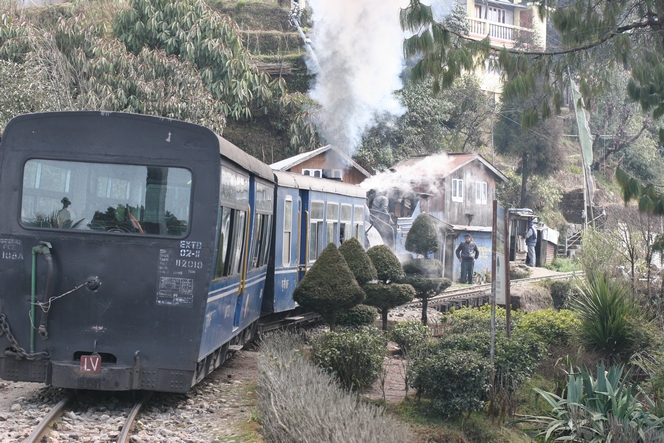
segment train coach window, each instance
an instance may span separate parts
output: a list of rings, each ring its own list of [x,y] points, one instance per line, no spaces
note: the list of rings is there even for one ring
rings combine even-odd
[[[290,265],[291,259],[292,230],[292,207],[293,203],[289,196],[284,202],[284,217],[283,230],[282,261],[282,265],[286,266]]]
[[[348,238],[352,237],[351,223],[352,217],[351,219],[352,205],[342,204],[341,207],[340,237],[340,243],[342,243]]]
[[[322,250],[323,236],[323,224],[324,202],[312,202],[310,210],[309,239],[309,262],[312,262],[316,260]]]
[[[117,233],[151,234],[173,236],[183,236],[188,229],[190,215],[192,175],[188,169],[180,168],[33,159],[24,164],[21,215],[21,223],[27,227],[87,230]]]
[[[326,224],[327,222],[326,242],[327,244],[331,243],[335,243],[335,245],[339,245],[337,234],[338,229],[339,211],[339,205],[335,203],[327,203],[327,215]]]
[[[266,264],[268,256],[270,244],[269,243],[272,220],[272,215],[266,214],[257,214],[254,226],[253,240],[254,244],[252,260],[252,267],[255,268],[260,267]]]
[[[217,257],[215,267],[214,277],[217,278],[224,276],[225,266],[227,259],[230,232],[231,228],[231,208],[221,207],[220,222],[217,245]]]
[[[354,210],[354,237],[358,239],[362,245],[364,241],[364,206],[355,205]]]

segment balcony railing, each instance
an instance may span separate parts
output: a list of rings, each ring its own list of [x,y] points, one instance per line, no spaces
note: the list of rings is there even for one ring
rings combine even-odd
[[[514,44],[515,41],[519,33],[524,33],[531,38],[534,36],[534,30],[506,24],[494,22],[484,19],[468,18],[470,31],[471,35],[481,36],[483,38],[487,36],[487,35],[492,39],[498,40],[503,43]]]

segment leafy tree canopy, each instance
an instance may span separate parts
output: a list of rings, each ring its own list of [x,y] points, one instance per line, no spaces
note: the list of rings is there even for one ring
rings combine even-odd
[[[359,284],[362,285],[377,278],[377,271],[366,252],[360,243],[356,238],[350,238],[343,243],[339,248],[339,251],[343,256]]]
[[[334,244],[330,243],[323,251],[294,291],[293,298],[297,303],[322,315],[333,330],[335,326],[335,320],[337,312],[346,310],[364,301],[365,295],[345,261],[343,257]]]
[[[401,11],[401,26],[414,34],[404,42],[404,51],[407,58],[420,54],[424,55],[413,69],[413,77],[420,80],[429,75],[434,76],[434,89],[450,86],[464,71],[470,71],[486,62],[491,54],[497,55],[495,63],[502,73],[504,80],[504,93],[507,98],[530,96],[543,84],[545,94],[542,99],[524,111],[522,121],[526,127],[534,127],[541,117],[548,117],[554,109],[558,113],[562,104],[562,89],[569,84],[568,77],[570,73],[579,80],[581,91],[588,105],[591,97],[611,83],[610,67],[621,66],[632,74],[627,88],[629,96],[640,103],[643,110],[656,118],[664,114],[664,41],[661,31],[663,5],[661,0],[623,0],[598,2],[587,0],[565,2],[554,0],[540,0],[536,2],[540,17],[544,17],[548,11],[551,22],[560,35],[562,45],[543,51],[528,44],[512,49],[492,49],[488,38],[478,42],[471,40],[466,33],[454,29],[446,23],[435,21],[431,8],[415,0],[411,0],[409,6]]]
[[[426,213],[421,213],[415,220],[408,234],[405,245],[406,250],[422,255],[425,257],[430,253],[436,252],[439,248],[438,241],[438,234],[436,228],[436,224],[432,216]]]
[[[398,282],[405,276],[399,260],[391,249],[385,245],[377,245],[370,248],[367,253],[377,271],[377,279],[386,283],[391,282]]]

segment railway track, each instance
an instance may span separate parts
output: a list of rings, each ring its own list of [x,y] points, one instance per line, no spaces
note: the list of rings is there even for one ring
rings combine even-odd
[[[491,283],[487,283],[446,291],[429,299],[428,306],[444,313],[452,307],[457,307],[472,306],[477,307],[486,304],[490,302],[491,288]],[[574,278],[583,278],[584,274],[583,271],[573,271],[549,276],[525,278],[511,281],[510,283],[512,288],[517,287],[536,282],[548,280],[566,280]],[[422,302],[414,302],[406,305],[409,308],[422,308]]]
[[[24,443],[39,443],[50,433],[54,426],[61,416],[73,402],[75,395],[70,393],[53,407],[49,412],[38,424],[28,438],[24,440]],[[136,402],[128,414],[120,432],[118,436],[114,441],[117,443],[129,443],[129,435],[137,416],[142,407],[150,398],[153,393],[149,392]],[[95,421],[93,416],[90,422]]]

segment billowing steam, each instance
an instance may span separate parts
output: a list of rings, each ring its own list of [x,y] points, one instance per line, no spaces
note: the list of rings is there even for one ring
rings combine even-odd
[[[414,161],[410,164],[399,166],[395,171],[387,170],[379,173],[363,181],[360,186],[368,191],[372,189],[382,194],[387,193],[394,189],[398,189],[404,193],[410,193],[415,192],[431,194],[439,194],[441,189],[437,189],[437,180],[444,174],[447,169],[445,165],[451,161],[451,157],[444,153],[440,153],[421,158],[421,161]]]
[[[352,156],[360,142],[364,131],[372,125],[376,115],[386,113],[400,116],[405,110],[392,93],[403,87],[399,76],[403,68],[402,48],[404,35],[399,24],[399,10],[408,3],[401,0],[309,0],[313,11],[314,30],[311,39],[319,66],[310,60],[309,67],[316,75],[315,84],[309,95],[321,105],[321,111],[315,118],[315,124],[324,141],[337,147]]]

